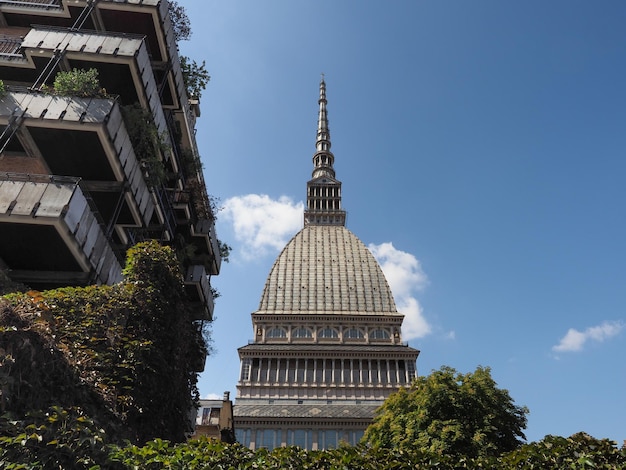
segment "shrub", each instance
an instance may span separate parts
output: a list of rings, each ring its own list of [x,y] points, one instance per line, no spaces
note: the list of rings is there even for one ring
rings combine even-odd
[[[103,95],[103,91],[99,82],[97,69],[92,68],[88,70],[80,69],[74,69],[70,71],[61,71],[56,75],[53,86],[55,93],[64,96],[77,96],[90,97]]]
[[[180,6],[176,1],[170,0],[168,6],[168,10],[174,33],[174,37],[177,42],[183,40],[189,40],[192,34],[190,20],[184,7]]]
[[[203,90],[205,90],[207,85],[210,80],[210,76],[207,70],[205,60],[200,64],[193,60],[185,56],[181,56],[180,61],[183,77],[187,92],[188,97],[200,100]]]

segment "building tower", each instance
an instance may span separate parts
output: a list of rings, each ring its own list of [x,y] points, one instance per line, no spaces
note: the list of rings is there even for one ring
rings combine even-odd
[[[267,279],[258,310],[251,315],[255,340],[239,349],[241,367],[234,412],[238,441],[253,449],[295,445],[309,449],[334,448],[342,441],[355,445],[373,418],[375,409],[394,391],[409,384],[415,375],[418,351],[401,342],[401,327],[404,316],[397,311],[391,291],[378,263],[363,243],[345,227],[346,214],[341,205],[341,182],[336,180],[327,113],[326,86],[323,77],[320,84],[319,112],[312,178],[307,184],[307,206],[304,212],[304,228],[291,239],[276,260]]]
[[[118,1],[114,0],[1,0],[0,5],[0,217],[0,293],[6,280],[42,289],[66,285],[111,284],[121,281],[126,249],[141,240],[156,239],[177,249],[184,272],[187,291],[196,304],[198,321],[211,320],[214,308],[209,277],[219,273],[221,260],[212,211],[203,178],[194,130],[199,111],[198,97],[188,95],[176,42],[176,30],[167,0]],[[96,71],[101,89],[53,91],[55,78],[73,70]]]

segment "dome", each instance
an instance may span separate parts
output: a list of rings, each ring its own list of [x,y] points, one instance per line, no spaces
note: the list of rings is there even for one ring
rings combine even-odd
[[[258,313],[278,313],[389,314],[398,315],[391,291],[378,262],[362,242],[351,232],[343,226],[333,225],[308,225],[292,238],[275,261],[266,282],[262,296]]]

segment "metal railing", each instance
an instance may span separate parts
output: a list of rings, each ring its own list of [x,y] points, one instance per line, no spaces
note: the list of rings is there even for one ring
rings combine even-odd
[[[81,181],[80,177],[65,176],[22,173],[4,172],[0,174],[0,180],[5,181],[25,182],[42,183],[65,184],[72,184],[77,185]]]
[[[11,5],[25,7],[46,8],[44,9],[56,8],[60,8],[62,5],[62,0],[0,0],[0,5]]]
[[[22,38],[19,38],[7,36],[0,36],[0,56],[22,57],[20,50],[22,42]]]

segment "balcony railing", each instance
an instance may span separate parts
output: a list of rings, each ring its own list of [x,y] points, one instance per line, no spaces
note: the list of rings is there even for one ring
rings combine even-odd
[[[60,8],[62,4],[62,0],[0,0],[0,5],[8,5],[22,7],[28,7],[43,8],[47,9],[52,8]]]
[[[22,42],[21,38],[2,36],[0,36],[0,56],[18,57],[22,57],[20,50]]]

